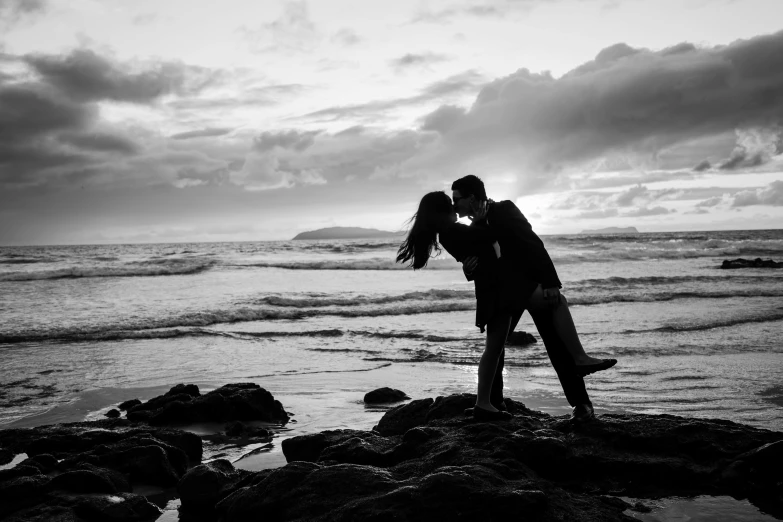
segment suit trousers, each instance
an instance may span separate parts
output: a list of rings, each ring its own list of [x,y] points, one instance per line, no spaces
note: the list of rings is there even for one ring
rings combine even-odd
[[[576,365],[565,344],[558,333],[554,323],[554,309],[545,309],[530,313],[546,349],[552,365],[558,376],[567,400],[572,407],[582,404],[592,404],[586,390],[583,377],[578,374]],[[504,366],[505,348],[501,353],[493,382],[489,401],[496,405],[503,400],[503,379],[502,374]],[[524,311],[512,317],[509,333],[513,332]]]

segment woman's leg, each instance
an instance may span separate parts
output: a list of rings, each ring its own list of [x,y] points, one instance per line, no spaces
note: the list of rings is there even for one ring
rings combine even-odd
[[[491,320],[487,325],[487,335],[485,349],[480,360],[478,371],[478,386],[476,407],[491,411],[498,411],[490,402],[490,397],[492,386],[500,355],[504,347],[511,320],[510,315],[504,314]]]
[[[554,325],[557,331],[572,357],[576,365],[595,364],[603,361],[586,354],[578,336],[573,319],[568,308],[568,304],[566,298],[561,294],[559,303],[553,310],[553,317]],[[530,297],[529,304],[531,310],[540,310],[552,307],[552,305],[546,302],[543,297],[543,291],[540,284]]]

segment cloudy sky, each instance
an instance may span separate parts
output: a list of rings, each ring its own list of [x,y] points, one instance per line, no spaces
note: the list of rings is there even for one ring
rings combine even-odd
[[[330,226],[362,226],[393,230],[401,228],[425,191],[449,189],[451,180],[471,172],[484,178],[490,198],[515,200],[539,233],[573,233],[585,228],[636,226],[640,231],[780,228],[783,223],[783,4],[778,0],[298,0],[0,0],[0,245],[288,239],[300,231]]]

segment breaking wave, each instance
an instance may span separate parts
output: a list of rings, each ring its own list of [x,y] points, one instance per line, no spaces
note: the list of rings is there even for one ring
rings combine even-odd
[[[432,289],[428,291],[413,292],[397,295],[373,297],[369,296],[360,296],[347,298],[335,297],[316,297],[310,296],[304,297],[268,296],[255,300],[253,304],[265,304],[280,307],[303,308],[316,308],[332,306],[353,306],[376,305],[409,301],[436,301],[460,299],[473,299],[475,295],[473,289],[465,290]]]
[[[183,275],[199,273],[209,269],[216,263],[212,260],[178,259],[167,259],[124,264],[117,266],[76,267],[49,270],[0,273],[0,281],[27,281],[78,278],[121,277]]]
[[[403,264],[395,263],[394,256],[380,258],[362,259],[335,259],[304,261],[250,263],[236,266],[264,268],[279,268],[293,270],[407,270],[411,268]],[[449,256],[443,256],[429,260],[426,269],[457,270],[462,266]]]
[[[656,328],[640,330],[625,330],[621,333],[627,334],[631,334],[651,332],[661,332],[665,333],[669,332],[673,333],[686,332],[701,331],[719,328],[735,326],[743,324],[762,323],[779,321],[783,320],[783,313],[774,313],[764,316],[749,317],[720,320],[698,324],[668,325]]]

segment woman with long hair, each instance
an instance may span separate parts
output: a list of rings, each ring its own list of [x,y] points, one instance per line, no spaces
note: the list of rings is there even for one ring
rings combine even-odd
[[[492,386],[500,355],[504,348],[512,317],[515,312],[521,313],[525,303],[514,300],[510,292],[504,290],[504,261],[494,234],[487,227],[459,224],[450,198],[443,191],[427,193],[422,199],[417,211],[411,220],[412,225],[406,238],[398,250],[396,262],[409,263],[415,270],[425,267],[433,252],[439,253],[441,244],[459,263],[469,256],[477,256],[479,260],[478,267],[471,275],[474,280],[477,304],[476,315],[476,326],[487,333],[485,348],[479,363],[477,401],[472,411],[474,418],[482,420],[506,420],[511,418],[510,414],[495,407],[490,400]]]

